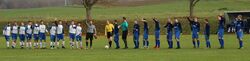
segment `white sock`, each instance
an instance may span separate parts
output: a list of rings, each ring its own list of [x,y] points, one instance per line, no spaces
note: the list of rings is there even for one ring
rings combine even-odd
[[[7,46],[8,48],[9,46],[9,41],[6,42]]]
[[[43,44],[42,46],[42,42],[40,42],[40,48],[42,48]]]
[[[26,43],[26,47],[29,47],[29,43],[27,41]]]
[[[56,42],[56,43],[59,48],[60,43],[59,45],[59,42]]]
[[[32,42],[29,42],[30,46],[28,47],[32,47]]]
[[[46,47],[46,42],[44,42],[44,46],[42,47]]]
[[[53,42],[50,42],[50,46],[53,46]]]
[[[82,41],[80,41],[80,47],[82,47]]]
[[[76,45],[77,49],[79,46],[78,45],[78,41],[76,41]]]
[[[34,42],[33,45],[36,46],[36,42]]]
[[[62,41],[62,46],[65,46],[65,41]]]

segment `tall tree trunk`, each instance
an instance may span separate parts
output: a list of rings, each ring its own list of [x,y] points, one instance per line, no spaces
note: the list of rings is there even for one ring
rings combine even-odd
[[[194,12],[193,8],[194,9],[193,1],[190,1],[190,6],[189,4],[190,13],[189,11],[190,15],[188,16],[193,17]]]
[[[91,11],[91,9],[93,8],[90,7],[86,8],[86,19],[88,20],[92,20]]]

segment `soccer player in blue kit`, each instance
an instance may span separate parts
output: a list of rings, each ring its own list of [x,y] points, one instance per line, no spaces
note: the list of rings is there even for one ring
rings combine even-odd
[[[210,25],[208,19],[205,19],[205,27],[204,34],[206,42],[206,46],[207,48],[211,48],[210,39],[209,41],[210,33]]]
[[[53,22],[50,28],[50,48],[53,49],[54,49],[55,45],[56,37],[56,31],[57,29],[56,22],[57,21]]]
[[[155,21],[155,43],[156,43],[154,47],[155,48],[160,48],[160,24],[158,19],[154,18],[153,19],[154,23]]]
[[[64,33],[64,28],[61,20],[59,20],[57,26],[57,33],[56,31],[57,35],[56,34],[57,38],[56,43],[58,49],[60,44],[61,43],[59,43],[61,39],[62,43],[62,48],[65,48]]]
[[[237,38],[239,41],[239,49],[242,49],[243,47],[243,39],[242,41],[243,35],[243,25],[244,27],[243,22],[242,15],[238,15],[237,19],[236,17],[236,21],[237,21],[235,25]]]
[[[173,42],[172,37],[173,33],[172,29],[173,31],[173,25],[170,18],[169,18],[166,25],[164,27],[166,30],[166,36],[169,47],[168,46],[169,49],[173,48]]]
[[[191,31],[192,35],[192,40],[194,47],[195,48],[199,48],[200,44],[200,42],[198,38],[199,38],[200,24],[198,21],[198,18],[197,17],[193,18],[193,19],[192,21],[189,17],[187,18],[190,23],[191,30],[192,32]],[[195,40],[196,42],[197,40],[197,46],[196,44]]]
[[[40,23],[39,28],[40,31],[39,32],[40,44],[40,48],[45,49],[46,49],[46,32],[48,32],[48,31],[45,24],[44,24],[43,20],[40,21],[41,25]],[[44,44],[44,45],[43,46],[43,44]]]
[[[218,32],[218,38],[220,45],[221,45],[219,49],[223,49],[224,47],[224,39],[223,38],[224,32],[225,18],[221,15],[223,14],[220,15],[217,17],[219,21]]]
[[[137,21],[138,20],[134,21],[133,35],[134,40],[133,38],[134,41],[134,45],[135,45],[134,49],[138,49],[139,47],[139,37],[140,31],[140,27]]]
[[[175,34],[175,38],[177,42],[177,46],[176,49],[180,49],[181,48],[180,45],[180,37],[182,33],[182,28],[181,23],[177,20],[179,19],[175,19],[175,23],[173,25],[174,30]]]
[[[69,26],[69,32],[70,44],[71,48],[74,48],[74,43],[76,31],[76,26],[73,20],[72,20],[70,25]]]
[[[32,33],[33,28],[32,23],[31,21],[28,21],[28,24],[26,26],[26,39],[27,37],[26,41],[27,39],[26,43],[26,47],[31,49],[32,45],[31,38],[32,40],[32,35],[33,31]]]
[[[14,22],[14,24],[11,29],[12,42],[12,48],[15,48],[16,47],[16,43],[18,35],[18,30],[19,26],[18,26],[17,22]]]
[[[25,25],[22,21],[21,24],[21,26],[19,28],[19,33],[20,45],[21,49],[25,48],[24,47],[25,41],[25,37],[26,31],[25,33],[26,29]]]
[[[144,18],[142,19],[144,26],[143,31],[144,29],[143,40],[143,47],[145,48],[149,48],[148,33],[149,35],[149,27],[146,19]]]
[[[35,48],[38,48],[39,42],[38,44],[39,36],[39,32],[40,30],[39,25],[36,21],[34,25],[33,23],[34,28],[33,29],[33,33],[34,45]]]
[[[114,20],[114,41],[116,45],[116,48],[114,49],[119,49],[120,48],[119,41],[119,26],[118,28],[119,24],[118,25],[117,20]]]

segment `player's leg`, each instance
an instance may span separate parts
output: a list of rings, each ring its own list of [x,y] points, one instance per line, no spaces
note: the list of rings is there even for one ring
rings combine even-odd
[[[10,36],[5,36],[6,42],[6,47],[9,48],[9,43],[10,45],[9,40],[10,42]]]
[[[196,48],[195,35],[196,34],[192,33],[192,38],[193,48]]]
[[[90,49],[93,49],[92,44],[93,46],[93,38],[94,36],[92,32],[90,35]]]
[[[243,36],[243,32],[237,32],[237,37],[239,41],[239,49],[242,49],[243,47],[243,38],[242,40]]]
[[[123,41],[125,46],[124,49],[127,49],[128,48],[127,41],[127,37],[128,31],[126,30],[127,31],[123,31],[122,36]]]
[[[219,30],[218,35],[219,42],[221,46],[220,45],[220,49],[223,49],[224,47],[224,42],[223,38],[224,30]]]
[[[205,35],[206,45],[207,48],[211,48],[210,42],[209,39],[209,35]]]
[[[116,45],[116,49],[119,49],[120,48],[119,43],[119,34],[115,34],[114,37],[114,41]]]
[[[89,34],[91,33],[87,33],[86,36],[86,40],[85,38],[86,42],[85,40],[86,46],[85,50],[86,49],[88,49],[89,42],[90,36]]]
[[[180,39],[181,33],[179,32],[177,32],[176,36],[175,40],[176,38],[177,44],[177,48],[175,49],[180,49],[181,48],[180,45]]]

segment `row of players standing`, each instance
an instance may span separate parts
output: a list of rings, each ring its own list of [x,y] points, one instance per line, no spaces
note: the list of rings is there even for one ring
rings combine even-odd
[[[36,21],[33,25],[31,21],[28,21],[28,23],[26,26],[23,21],[20,26],[15,21],[13,25],[10,24],[12,23],[8,23],[4,28],[3,31],[3,35],[5,36],[7,48],[9,48],[10,46],[10,40],[12,40],[12,45],[11,47],[14,48],[16,47],[17,38],[19,37],[20,41],[20,47],[23,48],[24,48],[25,42],[26,40],[26,46],[27,48],[31,48],[32,46],[32,41],[31,43],[32,36],[34,40],[34,44],[33,46],[36,48],[38,48],[40,44],[40,48],[46,48],[46,33],[49,32],[50,36],[50,47],[51,49],[55,48],[55,46],[56,44],[58,49],[60,44],[59,42],[62,41],[62,48],[65,48],[64,33],[64,27],[62,22],[60,19],[57,23],[56,21],[52,23],[50,27],[47,28],[43,20],[41,20],[39,25]],[[76,23],[73,21],[72,20],[70,25],[68,25],[69,29],[70,46],[74,49],[75,43],[77,48],[83,48],[82,45],[82,35],[83,29],[82,31],[81,23],[74,24]],[[86,48],[88,48],[89,41],[90,43],[90,49],[92,46],[92,41],[94,36],[96,32],[95,24],[94,26],[92,23],[92,21],[86,21],[86,23],[88,27],[86,34]],[[48,28],[49,30],[49,31],[47,30]],[[39,41],[40,39],[40,43]]]

